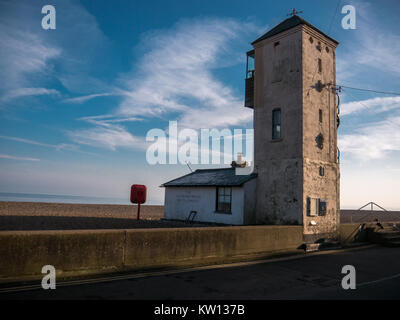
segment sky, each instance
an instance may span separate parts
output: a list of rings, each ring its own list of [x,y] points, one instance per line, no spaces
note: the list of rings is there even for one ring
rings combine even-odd
[[[176,121],[179,129],[252,129],[252,110],[243,107],[246,52],[252,48],[250,43],[286,18],[292,7],[304,12],[299,15],[340,42],[337,51],[337,85],[364,88],[394,93],[381,94],[343,88],[341,94],[341,124],[339,130],[339,146],[341,153],[341,208],[358,208],[371,200],[388,209],[400,209],[400,95],[394,94],[400,92],[400,30],[397,26],[400,7],[399,1],[280,1],[198,0],[174,1],[82,0],[42,1],[0,0],[0,192],[52,194],[128,198],[130,184],[145,184],[148,188],[148,203],[163,204],[164,189],[159,187],[162,183],[190,172],[186,163],[149,164],[146,156],[150,143],[145,137],[153,129],[167,130],[171,121]],[[42,6],[52,4],[56,10],[56,29],[42,29]],[[343,29],[341,8],[350,3],[356,10],[356,29]],[[191,164],[192,169],[219,166]]]

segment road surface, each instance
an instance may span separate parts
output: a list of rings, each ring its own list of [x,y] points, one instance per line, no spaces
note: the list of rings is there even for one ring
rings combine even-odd
[[[47,290],[39,289],[17,292],[0,292],[0,299],[163,299],[269,299],[400,299],[400,248],[375,247],[351,249],[319,254],[298,258],[289,258],[253,263],[245,263],[227,266],[220,266],[199,270],[171,271],[144,276],[137,273],[124,275],[124,279],[96,283],[64,286],[59,282],[55,290]],[[355,290],[344,290],[341,286],[341,281],[344,276],[341,272],[343,265],[353,265],[356,270],[356,282],[357,286]]]

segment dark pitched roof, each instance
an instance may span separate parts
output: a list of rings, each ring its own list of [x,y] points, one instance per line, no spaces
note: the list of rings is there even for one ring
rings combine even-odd
[[[330,37],[314,26],[313,25],[302,18],[296,15],[293,15],[293,16],[285,20],[266,33],[262,36],[255,40],[252,44],[253,45],[256,43],[273,36],[277,34],[292,28],[296,26],[301,24],[306,25],[310,27],[323,35],[338,45],[338,41]]]
[[[247,175],[235,175],[235,168],[221,168],[219,169],[199,169],[191,173],[176,179],[167,182],[162,185],[164,187],[170,187],[193,186],[241,186],[246,182],[258,176],[254,173]]]

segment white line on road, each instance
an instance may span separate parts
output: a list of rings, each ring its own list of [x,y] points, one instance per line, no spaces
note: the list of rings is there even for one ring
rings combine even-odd
[[[385,281],[395,279],[395,278],[399,278],[400,276],[400,274],[398,274],[388,277],[383,278],[371,281],[358,284],[357,285],[358,287],[362,286],[369,285]]]

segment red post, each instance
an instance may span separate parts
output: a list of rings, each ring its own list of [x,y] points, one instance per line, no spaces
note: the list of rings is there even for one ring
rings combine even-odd
[[[146,202],[146,186],[142,185],[136,185],[136,184],[131,186],[131,190],[130,199],[131,203],[136,204],[138,205],[137,214],[137,220],[140,220],[140,206],[141,204]]]

